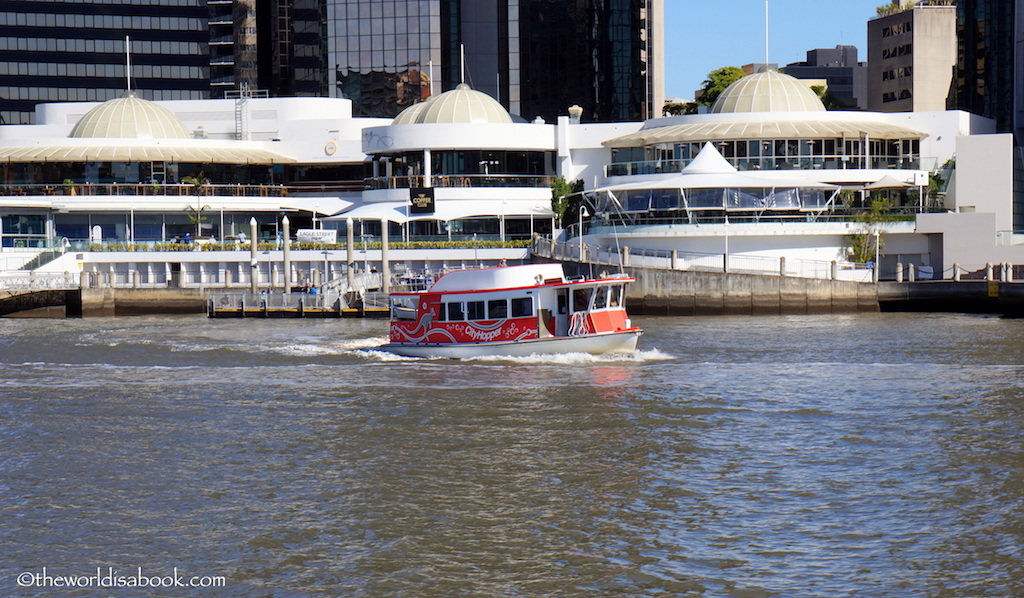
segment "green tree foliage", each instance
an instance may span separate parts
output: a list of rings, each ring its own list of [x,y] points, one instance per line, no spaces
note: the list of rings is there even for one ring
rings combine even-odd
[[[885,246],[880,234],[876,237],[879,223],[897,220],[898,216],[892,212],[894,202],[887,198],[880,198],[871,201],[870,208],[859,216],[857,220],[863,223],[862,232],[853,234],[848,237],[847,258],[851,261],[857,263],[865,263],[869,261],[877,261],[877,250]]]
[[[709,73],[708,78],[704,81],[702,90],[696,101],[697,104],[711,106],[722,92],[730,85],[737,80],[745,76],[744,71],[738,67],[729,66],[720,68]]]
[[[196,238],[201,237],[201,232],[202,222],[206,220],[202,213],[210,207],[207,205],[202,205],[201,198],[210,182],[202,170],[197,175],[183,177],[181,182],[192,186],[192,192],[196,196],[197,204],[195,209],[190,206],[186,206],[186,214],[192,224],[196,225]]]
[[[822,102],[826,110],[841,110],[847,108],[837,101],[831,94],[826,86],[819,85],[815,85],[810,87]]]
[[[583,181],[578,179],[570,183],[562,176],[558,176],[551,183],[552,196],[551,200],[552,210],[556,216],[557,226],[561,227],[565,215],[577,211],[582,197],[578,194],[583,190],[584,185]]]

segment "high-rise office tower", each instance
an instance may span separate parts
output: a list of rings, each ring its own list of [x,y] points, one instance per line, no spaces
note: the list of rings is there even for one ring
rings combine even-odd
[[[880,112],[945,111],[953,79],[957,48],[956,23],[956,7],[944,3],[927,0],[901,0],[900,5],[891,13],[869,21],[867,32],[868,55],[867,68],[867,110]]]
[[[262,91],[274,96],[327,96],[326,71],[324,60],[326,38],[323,28],[326,0],[209,0],[210,80],[212,97],[223,97],[243,88]]]
[[[208,9],[204,0],[110,0],[103,2],[87,2],[72,0],[0,0],[0,116],[6,124],[33,123],[35,105],[41,102],[62,101],[102,101],[118,97],[126,90],[126,36],[131,39],[132,87],[151,100],[209,98]]]
[[[952,107],[995,119],[998,132],[1012,132],[1014,125],[1014,98],[1014,80],[1017,76],[1018,86],[1024,82],[1019,71],[1015,66],[1015,6],[1020,7],[1023,3],[1019,0],[959,0],[957,6],[957,34],[958,40],[956,94]]]
[[[1024,4],[1024,0],[959,0],[957,4],[957,34],[958,40],[957,73],[951,107],[981,115],[995,120],[997,133],[1015,133],[1014,154],[1014,191],[1013,210],[1015,231],[1024,228],[1024,91]]]
[[[410,104],[464,82],[498,100],[513,113],[530,120],[538,116],[551,121],[575,104],[584,108],[584,121],[636,120],[660,114],[663,102],[663,0],[403,0],[328,0],[327,15],[330,94],[352,98],[357,116],[394,116]]]
[[[54,101],[103,101],[117,97],[126,89],[126,37],[130,39],[132,88],[148,100],[196,99],[228,96],[244,88],[277,96],[327,96],[325,13],[327,0],[0,0],[0,116],[5,124],[33,123],[35,104]]]

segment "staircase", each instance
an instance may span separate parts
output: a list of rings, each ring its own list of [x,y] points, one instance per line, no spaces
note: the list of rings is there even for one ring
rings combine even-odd
[[[27,270],[29,271],[38,269],[38,268],[51,262],[63,255],[63,251],[50,250],[39,254],[20,268],[20,270]]]

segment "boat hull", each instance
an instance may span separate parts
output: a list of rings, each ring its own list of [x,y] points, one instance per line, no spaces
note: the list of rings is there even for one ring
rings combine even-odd
[[[573,353],[602,354],[634,352],[641,332],[638,328],[614,333],[592,334],[569,337],[555,337],[506,342],[494,342],[443,344],[413,343],[389,343],[380,347],[381,350],[408,357],[433,358],[468,358],[490,356],[504,356],[521,357],[525,356]]]

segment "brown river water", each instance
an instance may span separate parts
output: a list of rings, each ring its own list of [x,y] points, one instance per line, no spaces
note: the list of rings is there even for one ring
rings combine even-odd
[[[66,596],[725,597],[935,597],[1024,596],[1024,320],[962,315],[871,314],[854,316],[634,318],[645,330],[637,354],[458,361],[395,358],[372,350],[386,335],[386,322],[365,320],[211,320],[201,317],[0,320],[0,596]]]

